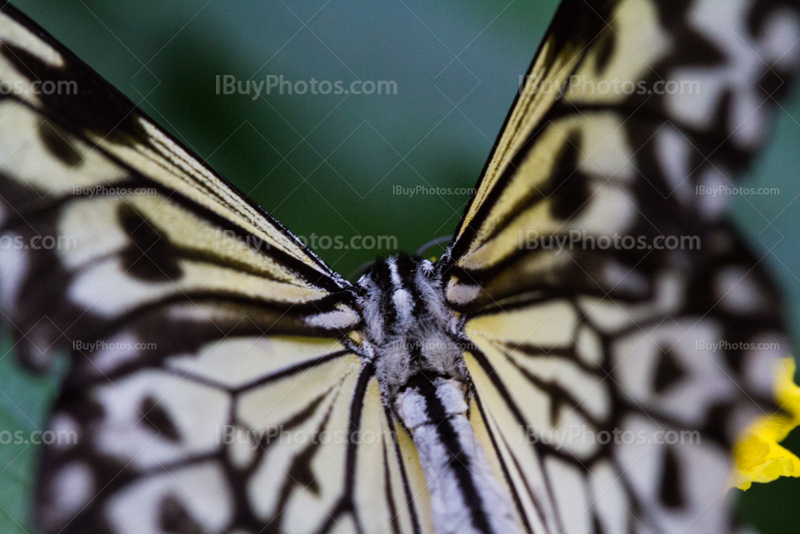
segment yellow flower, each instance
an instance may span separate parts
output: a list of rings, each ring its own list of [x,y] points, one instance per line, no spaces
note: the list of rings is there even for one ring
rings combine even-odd
[[[735,487],[744,490],[748,489],[752,482],[766,483],[783,476],[800,477],[800,459],[791,452],[778,444],[787,437],[790,432],[800,424],[800,387],[794,384],[795,363],[793,358],[784,358],[778,362],[774,388],[776,400],[785,413],[776,415],[759,417],[740,437],[732,449],[736,470]]]

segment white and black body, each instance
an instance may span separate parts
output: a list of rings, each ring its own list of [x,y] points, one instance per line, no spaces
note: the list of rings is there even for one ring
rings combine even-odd
[[[778,291],[763,261],[725,218],[722,196],[696,194],[733,185],[767,140],[770,111],[796,80],[800,64],[800,4],[794,0],[564,0],[535,58],[448,248],[435,263],[403,254],[378,262],[355,284],[344,279],[286,229],[24,14],[0,0],[0,84],[15,91],[0,91],[0,244],[32,243],[45,237],[72,238],[67,248],[0,246],[0,315],[16,336],[15,352],[31,372],[42,372],[58,357],[70,363],[43,428],[77,439],[41,445],[32,506],[31,522],[44,534],[731,534],[739,531],[730,490],[736,441],[757,418],[778,413],[772,379],[779,359],[790,354]],[[611,246],[619,237],[654,245],[694,236],[703,246]],[[600,88],[624,81],[653,91],[587,91],[570,84]],[[656,91],[666,81],[699,83],[696,91]],[[77,82],[79,92],[38,91]]]
[[[385,405],[393,411],[413,438],[430,492],[434,526],[439,534],[472,533],[512,534],[520,531],[510,497],[493,474],[468,418],[470,399],[473,390],[463,357],[469,342],[463,331],[463,324],[445,300],[441,276],[431,261],[404,254],[377,261],[358,283],[359,292],[358,305],[366,321],[362,333],[364,353],[371,355]]]

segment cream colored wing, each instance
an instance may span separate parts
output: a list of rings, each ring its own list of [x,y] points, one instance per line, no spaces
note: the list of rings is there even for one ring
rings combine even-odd
[[[226,332],[203,319],[199,306],[217,304],[233,313],[240,328],[260,328],[266,332],[276,321],[297,332],[339,334],[359,320],[348,304],[349,284],[328,268],[285,229],[166,134],[125,97],[7,4],[0,16],[0,75],[5,86],[15,88],[0,99],[0,184],[3,248],[0,258],[2,281],[0,309],[17,330],[24,361],[34,367],[45,366],[52,348],[75,342],[91,343],[93,336],[111,336],[118,327],[169,303],[196,303],[196,313],[183,318],[203,324],[191,337],[221,337]],[[247,322],[239,311],[248,307],[260,311]]]
[[[371,367],[364,366],[347,334],[359,320],[351,287],[285,229],[164,132],[126,98],[24,16],[6,4],[0,12],[0,83],[15,89],[0,97],[0,313],[14,330],[22,362],[35,369],[46,369],[57,355],[69,354],[69,368],[48,426],[57,438],[43,447],[33,520],[43,532],[205,532],[421,532],[420,479],[415,477],[414,456],[382,406]]]
[[[447,282],[446,298],[462,315],[473,348],[466,357],[485,424],[521,516],[533,532],[615,533],[619,532],[726,533],[734,529],[731,510],[732,442],[752,418],[777,410],[770,387],[776,358],[789,353],[778,292],[761,269],[761,255],[753,254],[724,216],[722,199],[738,184],[734,180],[765,142],[774,101],[787,91],[800,65],[800,9],[796,3],[762,0],[668,2],[655,0],[567,1],[562,4],[506,123],[457,232],[439,267]]]
[[[371,367],[337,341],[279,336],[243,336],[207,343],[195,350],[175,353],[157,365],[133,368],[109,378],[102,377],[65,389],[52,418],[51,429],[60,436],[71,430],[80,437],[74,443],[59,442],[48,448],[42,462],[35,517],[45,532],[83,533],[196,532],[208,533],[258,532],[430,532],[419,525],[430,525],[427,493],[413,447],[403,431],[395,432],[392,416],[385,411]]]
[[[451,283],[451,300],[457,304],[498,300],[528,291],[564,286],[600,293],[613,289],[635,297],[646,292],[641,275],[668,254],[656,248],[697,247],[696,236],[703,240],[722,216],[724,199],[737,184],[733,181],[765,142],[775,101],[789,90],[800,61],[800,21],[796,4],[777,0],[689,1],[628,0],[587,2],[564,1],[508,117],[474,195],[442,263],[467,271]],[[478,298],[475,285],[487,291]]]

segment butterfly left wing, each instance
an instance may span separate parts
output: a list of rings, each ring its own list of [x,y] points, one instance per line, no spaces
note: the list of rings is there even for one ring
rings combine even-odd
[[[359,322],[350,286],[278,223],[157,126],[130,101],[13,7],[5,3],[0,12],[0,82],[6,88],[0,102],[0,312],[15,331],[20,358],[30,368],[44,370],[61,353],[69,354],[69,369],[49,422],[55,441],[42,447],[34,519],[43,532],[246,532],[421,531],[418,494],[421,489],[408,448],[381,404],[371,367],[364,365],[347,333]]]
[[[90,340],[85,329],[131,321],[157,302],[201,301],[262,309],[267,323],[304,317],[296,326],[306,330],[316,325],[328,333],[335,324],[346,329],[359,319],[346,304],[348,284],[279,224],[169,136],[119,92],[8,4],[3,7],[3,38],[0,60],[3,85],[8,88],[0,102],[2,182],[3,282],[2,312],[19,328],[24,361],[34,367],[46,364],[48,348],[61,338]],[[199,340],[210,334],[191,332]]]
[[[766,0],[725,2],[637,0],[567,1],[562,4],[522,87],[459,228],[440,264],[450,304],[462,313],[473,348],[466,356],[483,416],[521,517],[545,532],[730,532],[731,445],[740,430],[756,416],[776,411],[770,384],[776,358],[788,352],[778,293],[734,227],[723,220],[721,196],[701,193],[736,186],[735,178],[764,144],[775,99],[786,93],[800,63],[800,11],[796,3]]]

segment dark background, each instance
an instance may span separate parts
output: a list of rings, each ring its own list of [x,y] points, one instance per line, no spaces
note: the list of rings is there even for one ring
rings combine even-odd
[[[340,236],[346,244],[354,235],[395,238],[398,249],[413,251],[431,239],[452,233],[470,194],[454,190],[474,186],[526,68],[557,5],[557,0],[480,1],[350,0],[164,2],[155,0],[132,2],[18,0],[14,3],[138,104],[158,122],[300,236]],[[795,97],[779,111],[775,138],[746,181],[748,187],[778,187],[781,194],[733,198],[733,215],[782,287],[791,308],[792,332],[800,333],[800,247],[797,239],[800,228],[800,98]],[[31,430],[40,428],[56,379],[33,379],[17,372],[10,358],[0,357],[0,428]],[[290,81],[341,80],[346,88],[353,80],[397,82],[396,95],[279,95],[217,95],[215,89],[217,75],[262,82],[269,74]],[[791,479],[755,487],[742,495],[740,511],[765,534],[800,533],[800,480]],[[19,524],[26,512],[36,446],[25,444],[0,445],[0,532],[25,532]],[[344,276],[375,256],[392,254],[393,249],[361,250],[317,247],[316,251]],[[440,194],[395,195],[396,186],[453,189]],[[789,438],[790,448],[800,452],[800,434]]]

